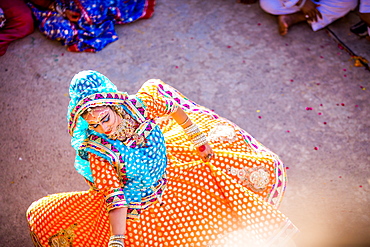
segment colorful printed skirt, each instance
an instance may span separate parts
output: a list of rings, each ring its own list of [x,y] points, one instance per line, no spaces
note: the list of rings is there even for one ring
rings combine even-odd
[[[167,173],[168,183],[162,198],[163,204],[155,203],[141,212],[139,221],[127,221],[127,235],[124,246],[174,246],[179,247],[202,246],[212,247],[243,246],[287,246],[283,244],[299,230],[277,209],[283,196],[287,180],[284,166],[278,157],[243,130],[228,120],[219,116],[210,110],[191,101],[166,84],[164,91],[176,99],[189,116],[207,136],[215,154],[210,163],[202,163],[193,145],[187,138],[179,125],[169,117],[157,120],[165,136],[168,162]],[[34,245],[40,247],[72,246],[77,247],[93,246],[98,247],[106,246],[110,235],[108,217],[103,196],[93,190],[88,191],[54,194],[34,202],[26,212]]]

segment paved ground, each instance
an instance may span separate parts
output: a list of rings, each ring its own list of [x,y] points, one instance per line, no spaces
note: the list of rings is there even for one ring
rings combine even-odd
[[[181,1],[159,0],[157,6],[155,16],[151,19],[124,26],[117,27],[121,39],[96,54],[84,54],[69,53],[57,42],[47,40],[38,32],[12,44],[6,55],[0,58],[0,128],[2,140],[0,154],[0,223],[0,245],[10,247],[17,246],[32,246],[29,236],[24,212],[33,201],[51,193],[84,190],[88,188],[73,167],[74,153],[69,144],[70,139],[66,127],[67,94],[70,78],[80,70],[93,69],[104,73],[119,86],[120,90],[134,93],[144,81],[150,78],[159,78],[179,89],[190,98],[213,109],[222,115],[234,121],[275,152],[279,154],[288,167],[289,182],[286,195],[281,210],[302,230],[296,239],[298,247],[370,246],[370,153],[369,149],[370,131],[370,73],[363,68],[354,67],[350,56],[335,43],[324,30],[313,33],[306,24],[295,26],[285,38],[277,34],[276,18],[264,13],[257,5],[240,5],[231,0],[218,0],[210,1],[188,0]],[[370,59],[370,43],[351,34],[348,28],[359,20],[354,12],[329,27],[358,54]]]

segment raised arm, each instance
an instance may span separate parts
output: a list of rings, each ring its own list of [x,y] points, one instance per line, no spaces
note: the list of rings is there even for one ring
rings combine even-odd
[[[203,161],[207,162],[208,161],[212,158],[213,152],[203,133],[201,133],[198,127],[194,124],[186,113],[179,107],[178,107],[176,111],[171,114],[171,116],[184,130],[188,135],[195,145],[199,154]],[[201,142],[203,137],[205,142]]]

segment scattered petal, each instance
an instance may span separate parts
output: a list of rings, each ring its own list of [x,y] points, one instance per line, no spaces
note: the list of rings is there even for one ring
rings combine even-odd
[[[289,133],[292,131],[288,130],[285,132]]]
[[[288,46],[287,42],[285,45]]]
[[[320,106],[323,106],[323,104],[320,104]]]
[[[263,118],[261,117],[263,116],[258,116],[259,119]]]
[[[322,115],[321,111],[320,113],[319,111],[318,115]]]
[[[345,75],[344,73],[344,77],[347,77],[346,73]]]
[[[314,147],[314,150],[318,150],[319,148],[318,147]]]
[[[262,24],[260,23],[256,24],[259,26]]]
[[[291,168],[287,167],[286,167],[287,170]]]
[[[359,107],[359,105],[355,105],[355,107]]]
[[[246,63],[245,59],[244,61],[243,59],[243,63]]]
[[[227,46],[227,48],[231,48],[233,46],[228,45],[230,46]]]
[[[294,82],[293,78],[292,80],[291,78],[290,82]]]
[[[339,176],[339,178],[342,178],[342,176]]]
[[[306,107],[306,109],[307,111],[312,110],[314,109],[311,107]]]
[[[322,56],[320,56],[320,58],[325,58]]]
[[[323,122],[324,125],[328,124],[326,123],[328,122]]]
[[[364,186],[361,185],[358,187],[362,188]]]
[[[176,66],[174,67],[177,69],[180,67]]]
[[[343,69],[343,71],[348,71],[345,69]]]
[[[310,51],[310,48],[305,49],[308,51]]]
[[[338,48],[342,50],[344,50],[344,47],[340,44],[338,44]]]
[[[320,83],[317,83],[317,85],[320,85]]]
[[[343,106],[345,106],[345,104],[343,103],[340,104]]]

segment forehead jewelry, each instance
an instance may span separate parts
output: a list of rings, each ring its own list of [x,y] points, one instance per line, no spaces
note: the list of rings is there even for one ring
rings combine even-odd
[[[90,115],[94,118],[96,118],[96,122],[96,124],[100,124],[102,120],[106,114],[107,113],[109,112],[109,108],[107,108],[104,110],[100,112],[99,112],[98,116],[95,117],[94,110],[93,110],[89,108],[88,109],[88,115]],[[95,121],[95,120],[87,120],[87,122],[91,123],[93,121]]]

